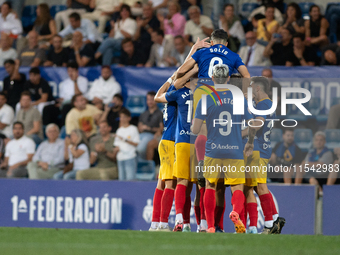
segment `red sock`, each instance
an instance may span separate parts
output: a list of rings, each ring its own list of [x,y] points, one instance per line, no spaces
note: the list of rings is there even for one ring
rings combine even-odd
[[[273,197],[271,192],[269,192],[271,199],[271,205],[272,213],[273,215],[278,214],[276,207],[274,202]]]
[[[244,210],[244,205],[245,197],[242,191],[238,190],[236,190],[232,195],[231,202],[233,207],[233,211],[237,212],[239,214],[240,218],[244,218],[244,216],[242,216],[243,208]]]
[[[247,203],[245,198],[243,210],[241,214],[242,214],[242,217],[240,217],[241,220],[245,227],[246,227],[247,221],[247,208],[246,210]]]
[[[196,138],[195,145],[197,160],[199,161],[204,160],[205,150],[205,146],[207,139],[207,137],[203,135],[200,135]]]
[[[216,206],[215,209],[215,226],[219,226],[220,222],[222,216],[223,218],[223,215],[224,207]]]
[[[268,194],[266,194],[259,196],[263,213],[265,217],[265,221],[269,221],[273,220],[273,215],[271,205],[271,196],[268,192]]]
[[[250,222],[249,227],[253,226],[257,227],[258,216],[257,203],[248,203],[247,206],[247,211],[249,215]]]
[[[211,189],[206,189],[204,196],[205,214],[208,226],[208,228],[214,227],[214,222],[215,224],[214,217],[215,209],[216,205],[215,190]]]
[[[186,224],[190,224],[190,219],[191,203],[191,197],[189,196],[190,197],[186,197],[186,199],[183,211],[183,223]]]
[[[200,192],[200,211],[201,213],[200,218],[201,220],[205,220],[206,218],[205,214],[204,199],[205,188],[203,187],[199,190]]]
[[[224,229],[224,215],[226,207],[225,196],[224,194],[224,205],[222,214],[220,218],[220,220],[218,225],[223,231]]]
[[[176,186],[175,195],[175,206],[176,214],[183,214],[183,211],[186,199],[186,186],[181,184],[179,184]]]
[[[161,201],[163,193],[163,191],[156,188],[155,191],[153,201],[153,207],[152,222],[160,222],[160,217],[161,205]]]
[[[161,202],[161,222],[168,222],[168,218],[172,207],[174,195],[174,190],[172,189],[167,189],[167,187],[164,191]]]
[[[194,206],[195,214],[197,225],[200,225],[201,215],[200,206]]]

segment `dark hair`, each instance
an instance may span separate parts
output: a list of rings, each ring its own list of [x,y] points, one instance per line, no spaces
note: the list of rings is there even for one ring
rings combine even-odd
[[[33,67],[29,70],[29,74],[33,73],[36,74],[40,74],[40,69],[37,67]]]
[[[0,96],[4,96],[6,99],[7,101],[7,95],[2,91],[1,93],[0,91]]]
[[[320,12],[320,7],[318,5],[314,4],[312,5],[311,5],[309,9],[309,14],[315,6],[316,7],[319,9]]]
[[[118,94],[116,94],[112,97],[115,98],[115,97],[122,101],[123,102],[124,102],[123,97],[122,95],[117,93]]]
[[[269,87],[269,81],[267,77],[261,76],[256,76],[251,78],[251,82],[252,82],[262,87],[264,92],[267,93],[268,93]]]
[[[274,8],[275,10],[275,5],[273,3],[269,3],[265,6],[265,10],[267,10],[269,8]]]
[[[234,10],[234,5],[232,4],[225,4],[223,8],[223,12],[227,7],[232,7]]]
[[[38,25],[40,25],[47,24],[47,26],[52,18],[50,14],[50,10],[48,5],[46,3],[42,3],[38,5],[38,9],[39,8],[41,9],[40,14],[40,16],[37,16],[36,20],[34,24],[35,26]]]
[[[119,114],[123,114],[129,117],[131,117],[131,114],[129,110],[125,108],[123,108],[119,113]]]
[[[76,61],[72,61],[72,60],[67,63],[67,68],[72,68],[78,70],[79,66],[77,62]]]
[[[121,43],[121,45],[123,45],[129,42],[133,43],[132,39],[130,38],[124,38]]]
[[[78,13],[74,12],[70,14],[69,17],[69,18],[73,18],[77,21],[81,20],[81,17]]]
[[[147,93],[147,97],[149,94],[149,96],[153,96],[153,98],[156,94],[156,92],[154,91],[148,91]]]
[[[162,35],[160,36],[164,37],[164,31],[158,28],[158,29],[153,30],[153,32],[157,33],[157,35]]]
[[[301,18],[302,16],[302,12],[300,7],[297,3],[293,2],[289,4],[288,3],[287,9],[290,7],[293,7],[294,8],[296,13],[295,16],[295,17],[297,20]],[[287,11],[286,12],[286,17],[287,15]]]
[[[13,124],[13,129],[15,125],[19,125],[23,128],[21,129],[24,129],[24,124],[23,123],[19,121],[15,121]]]
[[[4,61],[4,65],[8,64],[13,65],[15,65],[15,61],[12,59],[7,59]]]
[[[286,128],[283,130],[283,134],[286,134],[284,133],[291,131],[289,132],[294,132],[294,129],[292,128]]]
[[[125,9],[129,12],[129,16],[131,16],[131,7],[130,6],[126,4],[122,4],[121,9],[120,7],[120,12],[124,9]]]
[[[9,9],[12,9],[12,3],[9,1],[5,1],[7,2],[4,2],[1,6],[5,4],[8,5]]]
[[[31,93],[28,91],[24,91],[20,94],[20,98],[24,96],[27,96],[31,98]]]
[[[110,65],[103,65],[102,64],[101,69],[105,69],[106,68],[112,71]]]
[[[72,96],[71,103],[74,108],[74,102],[76,101],[77,97],[82,96],[84,95],[81,93],[77,93],[79,94],[75,94],[73,97]]]
[[[293,36],[293,38],[300,38],[303,42],[305,38],[305,35],[301,33],[295,33]]]
[[[58,34],[55,34],[53,37],[53,38],[57,37],[61,39],[63,38]]]
[[[259,13],[255,15],[254,16],[253,18],[258,21],[258,20],[266,18],[265,17],[263,14]]]
[[[241,89],[242,89],[242,78],[243,78],[241,74],[237,73],[233,73],[235,74],[231,74],[230,79],[230,84],[234,85]]]
[[[218,42],[222,42],[223,44],[227,43],[228,39],[228,33],[222,29],[217,29],[213,31],[211,35],[211,41]]]
[[[321,21],[323,17],[321,14],[321,12],[319,16],[319,17],[315,22],[317,26],[321,26]],[[318,7],[319,12],[320,12],[320,8],[319,6],[314,4],[314,5],[311,6],[309,10],[309,14],[312,10],[312,9],[316,7],[317,9]],[[311,16],[310,19],[311,21]]]

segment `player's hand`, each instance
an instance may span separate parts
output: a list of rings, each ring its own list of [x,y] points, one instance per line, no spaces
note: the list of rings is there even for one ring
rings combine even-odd
[[[210,43],[206,42],[209,38],[210,37],[207,37],[202,40],[198,39],[200,38],[198,36],[196,43],[193,45],[197,48],[195,49],[205,48],[209,48],[211,46]]]
[[[244,153],[246,156],[247,157],[251,156],[253,153],[254,144],[246,143],[244,150]]]

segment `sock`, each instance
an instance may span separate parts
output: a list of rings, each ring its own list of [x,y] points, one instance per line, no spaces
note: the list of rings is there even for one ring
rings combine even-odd
[[[273,217],[273,221],[276,221],[279,215],[278,213],[274,202],[273,197],[271,192],[269,192],[269,193],[271,197],[271,205]]]
[[[205,188],[203,187],[199,190],[200,192],[200,210],[201,214],[200,216],[201,220],[206,220],[205,211],[204,202],[204,198]]]
[[[263,213],[265,217],[265,227],[270,228],[273,226],[273,222],[272,211],[271,207],[270,194],[265,194],[260,196],[259,196]]]
[[[246,208],[249,215],[250,223],[249,222],[249,227],[257,226],[258,217],[257,204],[258,203],[248,203]]]
[[[246,228],[247,224],[246,226],[247,223],[246,221],[247,219],[246,203],[246,200],[245,198],[242,211],[240,215],[239,215],[240,217],[240,219]]]
[[[223,225],[224,221],[224,215],[226,207],[225,196],[224,194],[224,205],[222,214],[220,218],[220,220],[218,225],[223,231],[224,229],[224,223]]]
[[[211,189],[206,189],[204,196],[205,214],[208,226],[208,228],[210,228],[214,227],[214,215],[216,203],[215,192],[215,190]]]
[[[245,197],[242,191],[238,190],[236,190],[232,195],[231,202],[233,207],[233,211],[237,212],[241,219],[241,213],[243,212],[244,206]]]
[[[160,222],[160,217],[161,205],[161,201],[163,193],[163,191],[156,188],[155,191],[153,201],[153,207],[152,222]]]
[[[195,215],[196,219],[197,225],[200,225],[201,217],[200,206],[194,206]]]
[[[223,213],[224,207],[216,206],[215,209],[215,226],[219,226],[221,218],[222,216],[223,218]]]
[[[160,228],[167,228],[168,224],[168,222],[160,222],[159,225]]]
[[[183,214],[183,211],[186,199],[186,186],[181,184],[179,184],[176,186],[175,195],[175,206],[176,214]]]
[[[204,160],[205,150],[205,146],[207,139],[207,137],[203,135],[200,135],[196,138],[195,145],[197,160],[199,161]]]
[[[167,189],[167,187],[164,191],[161,202],[161,222],[168,222],[168,218],[172,207],[174,195],[174,190],[172,189]]]
[[[183,223],[186,224],[190,224],[190,219],[191,203],[191,197],[189,196],[190,197],[186,197],[186,199],[183,212]]]

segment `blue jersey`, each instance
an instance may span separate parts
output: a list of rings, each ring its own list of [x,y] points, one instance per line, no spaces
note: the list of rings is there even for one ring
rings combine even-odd
[[[244,64],[242,60],[238,54],[233,52],[225,46],[220,44],[218,44],[209,48],[205,48],[198,51],[192,55],[192,57],[198,65],[199,70],[198,74],[198,78],[211,78],[213,73],[213,67],[218,64],[226,64],[229,68],[229,74],[235,73],[240,66]]]
[[[243,160],[243,147],[241,129],[242,125],[241,122],[252,118],[252,116],[248,110],[247,100],[244,97],[244,103],[245,115],[233,115],[233,98],[232,94],[229,90],[217,92],[221,99],[222,105],[217,101],[220,101],[216,98],[217,104],[211,97],[207,97],[207,114],[202,116],[201,105],[201,100],[199,101],[195,115],[195,118],[206,120],[207,130],[208,130],[205,155],[211,158],[234,159]],[[221,121],[224,120],[228,120],[228,123]]]
[[[163,131],[162,140],[176,141],[175,140],[176,129],[177,111],[177,103],[175,102],[169,102],[164,105],[163,112],[163,121],[164,127]],[[174,85],[170,86],[167,92],[169,92],[177,89],[173,86]]]
[[[177,102],[177,121],[175,139],[175,143],[190,143],[190,129],[192,114],[192,91],[185,87],[178,90],[174,90],[166,93],[166,100],[169,102]]]
[[[272,115],[256,115],[253,117],[260,117],[264,118],[264,125],[258,130],[256,134],[256,138],[258,143],[260,154],[260,158],[269,159],[270,159],[272,152],[270,137],[271,131],[273,127],[273,121],[268,121],[268,119],[274,119],[275,117],[275,113],[270,114]],[[256,108],[258,110],[267,110],[271,108],[272,106],[272,102],[269,98],[265,98],[257,103]]]

